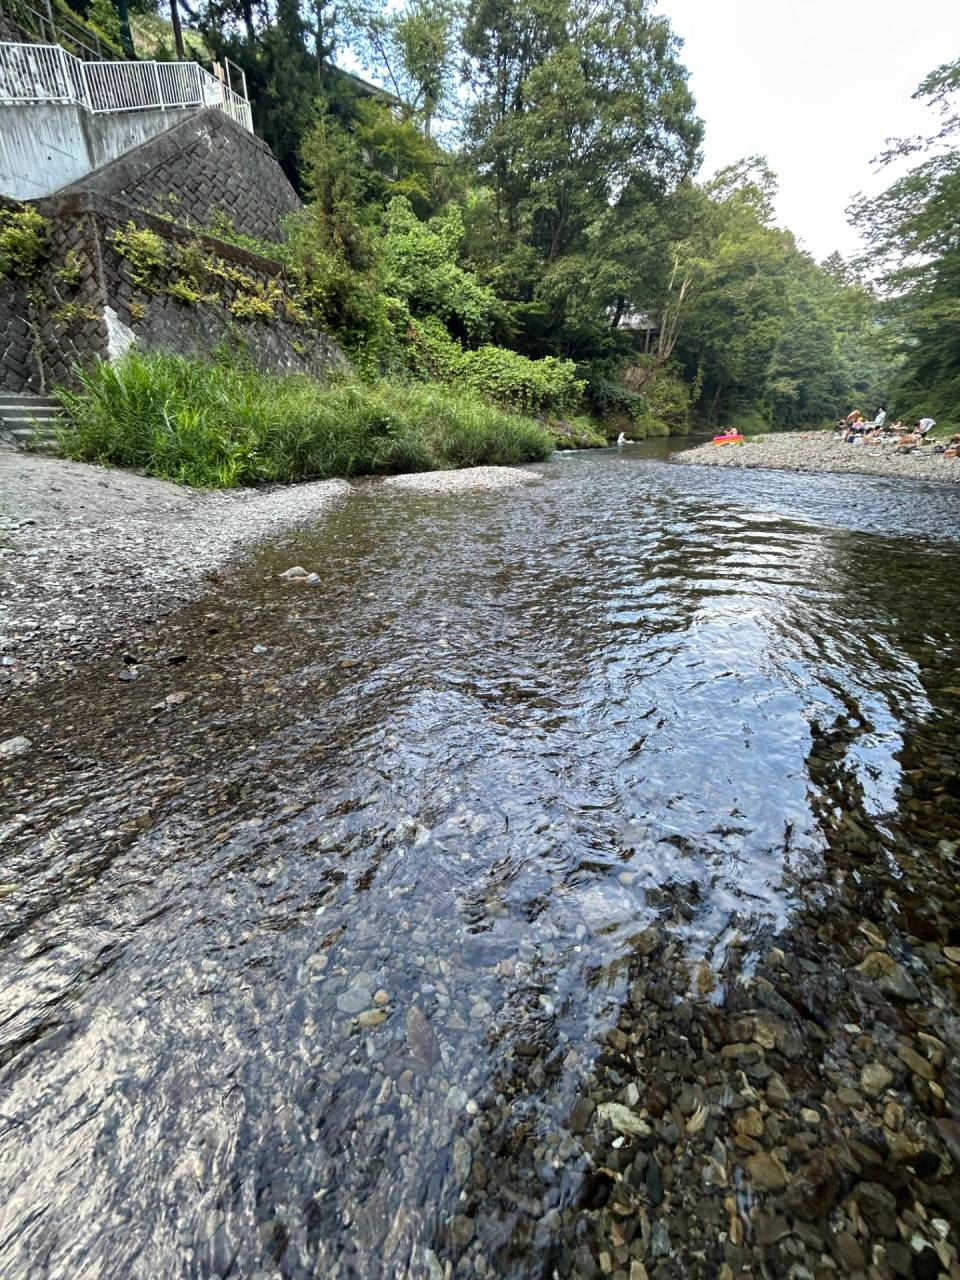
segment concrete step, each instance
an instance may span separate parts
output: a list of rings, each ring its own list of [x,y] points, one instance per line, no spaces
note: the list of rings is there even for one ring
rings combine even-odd
[[[48,396],[8,393],[0,393],[0,445],[17,448],[48,449],[55,444],[57,428],[63,420],[62,410],[55,398]]]
[[[7,431],[0,429],[0,447],[29,450],[35,452],[55,452],[57,443],[55,432],[16,429]]]
[[[0,392],[0,407],[52,406],[56,407],[60,404],[55,396],[43,394]]]
[[[56,422],[62,419],[62,414],[60,410],[49,408],[22,410],[11,410],[0,406],[0,419],[9,424],[17,423],[46,422]]]

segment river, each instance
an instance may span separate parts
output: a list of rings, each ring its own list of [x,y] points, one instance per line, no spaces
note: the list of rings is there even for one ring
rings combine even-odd
[[[28,695],[37,752],[3,795],[0,926],[0,1277],[33,1278],[580,1276],[713,1276],[755,1245],[726,1220],[781,1190],[739,1167],[762,1147],[793,1175],[815,1148],[801,1135],[827,1123],[834,1135],[888,1123],[857,1073],[875,1057],[889,1063],[905,1118],[898,1128],[938,1154],[926,1216],[958,1229],[946,1196],[958,1103],[960,912],[955,891],[960,812],[960,491],[874,479],[671,467],[662,441],[620,451],[554,456],[540,485],[491,493],[426,496],[363,483],[318,526],[264,547],[206,598],[162,623],[130,683],[117,683],[118,659]],[[795,1019],[802,1053],[762,1038],[735,1063],[738,1041],[709,1030],[744,1009],[751,982],[778,992],[780,1027]],[[866,1176],[850,1172],[833,1201],[857,1247],[892,1246],[855,1197]],[[322,575],[321,589],[294,586],[277,575],[294,563]],[[786,1228],[767,1248],[794,1243],[792,1265],[817,1243]],[[918,1198],[916,1158],[884,1154]],[[737,1104],[725,1100],[728,1064],[747,1065]],[[896,1070],[905,1036],[931,1067]],[[892,964],[914,986],[889,1001],[883,985]],[[754,1092],[765,1138],[740,1123]],[[873,1175],[905,1214],[901,1187]],[[626,1131],[610,1100],[641,1120]],[[920,1257],[937,1243],[921,1222]],[[777,1104],[770,1069],[792,1097]],[[839,1247],[819,1220],[825,1254]]]

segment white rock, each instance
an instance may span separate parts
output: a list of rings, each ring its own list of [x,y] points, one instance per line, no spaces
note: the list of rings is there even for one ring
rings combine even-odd
[[[642,1118],[629,1108],[621,1104],[613,1102],[599,1104],[596,1114],[619,1132],[639,1136],[646,1136],[651,1133],[651,1129]]]

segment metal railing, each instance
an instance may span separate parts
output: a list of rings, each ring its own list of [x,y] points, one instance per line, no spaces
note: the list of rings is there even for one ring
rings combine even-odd
[[[253,129],[249,102],[197,64],[192,62],[120,61],[81,61],[58,45],[35,45],[0,42],[0,103],[75,102],[94,113],[137,111],[151,108],[218,107],[251,133]]]
[[[0,0],[0,16],[7,15],[24,31],[31,34],[40,41],[62,44],[82,60],[101,60],[112,56],[119,51],[102,41],[96,31],[58,10],[56,15],[49,0],[38,0],[43,8],[38,8],[22,0]]]

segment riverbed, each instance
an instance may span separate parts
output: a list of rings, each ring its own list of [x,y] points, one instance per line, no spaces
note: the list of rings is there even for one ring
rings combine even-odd
[[[112,638],[92,663],[50,684],[7,691],[0,737],[27,736],[32,748],[0,766],[0,1277],[340,1277],[612,1277],[619,1280],[795,1275],[956,1276],[960,1194],[960,905],[960,490],[884,479],[672,467],[668,441],[553,458],[536,483],[495,491],[417,492],[366,481],[296,531],[274,533],[197,601]],[[313,588],[280,576],[293,565],[319,575]]]

